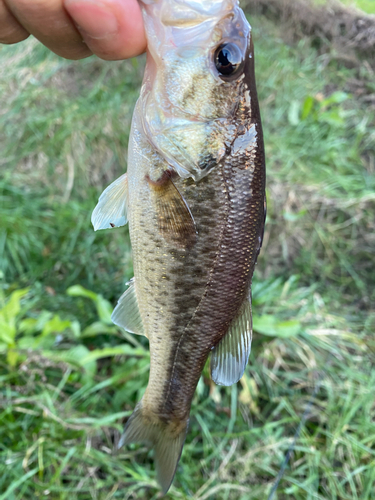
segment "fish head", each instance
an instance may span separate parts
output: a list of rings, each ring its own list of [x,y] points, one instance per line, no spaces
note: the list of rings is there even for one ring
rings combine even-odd
[[[220,160],[234,140],[240,125],[237,114],[240,103],[247,102],[250,115],[250,93],[245,77],[249,59],[253,57],[251,39],[251,29],[236,0],[142,0],[142,4],[148,45],[148,54],[145,76],[141,94],[144,130],[149,140],[175,170],[183,177],[193,177],[196,181],[208,174]]]

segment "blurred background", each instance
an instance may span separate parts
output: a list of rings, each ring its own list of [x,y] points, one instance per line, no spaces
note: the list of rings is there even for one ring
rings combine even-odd
[[[193,400],[190,429],[174,483],[166,499],[267,499],[299,424],[300,429],[291,459],[272,499],[301,499],[370,500],[375,498],[375,378],[374,362],[375,290],[375,16],[374,0],[335,2],[300,0],[248,0],[242,4],[253,28],[257,81],[266,144],[268,211],[265,238],[253,283],[254,345],[246,373],[238,384],[229,388],[215,387],[205,370]],[[103,189],[126,170],[127,147],[132,111],[139,92],[145,58],[106,63],[94,57],[78,62],[63,61],[32,39],[15,46],[0,47],[0,500],[57,499],[68,500],[153,499],[159,495],[150,453],[140,444],[114,452],[124,423],[144,391],[148,379],[149,357],[147,339],[123,332],[109,321],[112,309],[133,274],[128,228],[93,233],[90,215]]]

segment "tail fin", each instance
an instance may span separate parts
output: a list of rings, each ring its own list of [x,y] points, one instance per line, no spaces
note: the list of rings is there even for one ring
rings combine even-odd
[[[144,442],[150,445],[154,449],[155,457],[155,464],[158,480],[164,494],[166,494],[170,487],[173,480],[185,440],[188,425],[188,421],[177,423],[166,423],[156,416],[149,416],[142,407],[142,401],[140,401],[126,424],[124,431],[119,443],[119,448],[125,445],[135,442]]]

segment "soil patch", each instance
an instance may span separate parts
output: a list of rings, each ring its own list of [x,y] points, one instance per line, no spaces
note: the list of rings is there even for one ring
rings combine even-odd
[[[333,0],[324,5],[316,5],[306,0],[243,0],[242,5],[250,12],[264,15],[273,21],[285,25],[285,36],[294,39],[298,39],[304,36],[310,36],[315,45],[324,46],[327,42],[335,47],[342,58],[350,65],[356,66],[359,62],[358,57],[366,59],[375,68],[375,16],[368,15],[356,9],[344,6],[340,3]]]

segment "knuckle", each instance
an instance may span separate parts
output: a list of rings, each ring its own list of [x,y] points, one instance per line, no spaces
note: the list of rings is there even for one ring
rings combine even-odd
[[[71,44],[67,47],[62,48],[57,44],[52,44],[54,45],[49,44],[47,45],[49,49],[59,56],[69,60],[79,60],[88,57],[92,54],[91,50],[85,45],[82,42],[78,43]]]
[[[22,41],[29,37],[29,33],[25,30],[22,28],[15,28],[7,26],[5,27],[1,26],[1,22],[0,24],[0,43],[5,44],[14,44]]]
[[[3,0],[0,0],[0,43],[7,44],[11,44],[19,42],[27,38],[29,34],[13,15],[8,8],[6,4]]]

